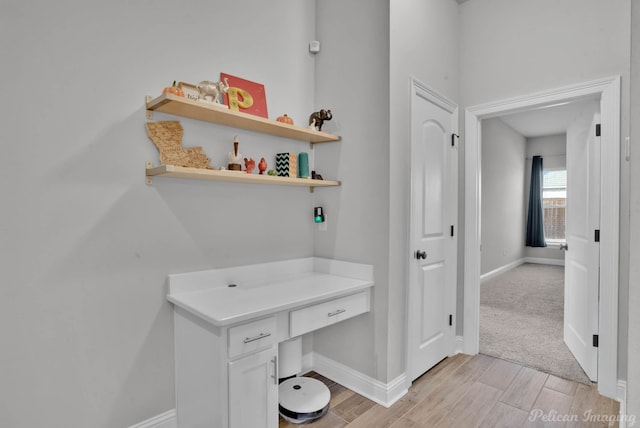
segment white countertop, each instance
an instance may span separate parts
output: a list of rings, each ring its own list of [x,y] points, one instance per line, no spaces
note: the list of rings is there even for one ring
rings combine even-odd
[[[169,276],[170,289],[168,300],[174,304],[200,317],[216,326],[225,326],[250,319],[355,293],[373,286],[373,266],[318,258],[307,258],[288,261],[196,272]],[[230,288],[228,284],[237,284]]]

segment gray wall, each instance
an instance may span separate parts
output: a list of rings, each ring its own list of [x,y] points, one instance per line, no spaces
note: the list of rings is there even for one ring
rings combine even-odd
[[[332,164],[343,182],[339,192],[316,192],[316,203],[325,205],[329,217],[328,232],[315,232],[314,254],[375,264],[374,313],[346,324],[314,333],[314,350],[382,381],[392,380],[404,372],[405,364],[406,296],[405,291],[408,248],[408,149],[409,77],[414,76],[453,99],[457,98],[458,71],[457,30],[458,6],[454,0],[404,1],[317,1],[317,34],[324,47],[317,61],[316,78],[317,105],[333,106],[332,111],[340,113],[332,123],[343,137],[342,143],[316,155],[317,160],[326,165]]]
[[[403,372],[405,364],[406,298],[407,271],[410,254],[408,236],[409,224],[410,178],[409,174],[410,80],[411,75],[455,102],[459,102],[458,82],[459,70],[459,15],[457,3],[453,0],[390,0],[390,79],[388,87],[390,94],[389,172],[389,296],[389,324],[388,328],[390,361],[388,378],[392,379]]]
[[[630,10],[631,0],[618,0],[607,2],[596,0],[568,0],[561,2],[550,0],[531,1],[525,0],[471,0],[460,5],[460,84],[461,107],[467,107],[613,75],[622,75],[621,136],[629,135]],[[627,330],[629,271],[629,164],[621,159],[620,256],[619,320],[619,378],[626,379]],[[463,283],[459,279],[458,294],[458,311],[462,311]]]
[[[2,16],[3,90],[13,102],[2,104],[4,151],[3,157],[2,263],[6,286],[2,288],[3,339],[0,425],[14,427],[127,426],[174,407],[172,313],[166,299],[166,274],[305,256],[314,254],[374,264],[377,281],[373,313],[315,335],[315,350],[385,382],[404,372],[405,268],[406,235],[408,142],[406,138],[409,75],[415,76],[456,100],[458,87],[457,8],[455,1],[351,2],[244,1],[219,5],[191,0],[178,6],[166,0],[132,4],[125,2],[69,1],[63,4],[4,2]],[[317,171],[344,181],[340,189],[319,189],[313,194],[303,189],[162,179],[147,187],[142,169],[147,159],[157,161],[157,151],[144,133],[144,95],[156,95],[174,79],[193,83],[218,77],[221,70],[265,84],[271,118],[286,112],[300,124],[318,107],[332,108],[336,117],[324,129],[341,134],[344,141],[314,148]],[[217,167],[224,163],[234,135],[240,133],[241,153],[257,158],[280,151],[309,149],[298,143],[181,118],[187,147],[201,145]],[[316,232],[308,214],[314,205],[326,205],[329,231]],[[316,38],[322,41],[322,51],[316,58],[307,52],[307,43]],[[402,123],[390,131],[389,117],[398,118]],[[171,116],[156,114],[154,120],[175,120]],[[389,26],[402,30],[390,36]]]
[[[635,0],[632,4],[632,39],[631,62],[631,117],[636,118],[631,123],[631,139],[632,143],[631,154],[631,180],[634,184],[631,188],[631,201],[630,258],[629,299],[628,306],[634,309],[629,311],[628,336],[628,361],[635,362],[640,354],[640,301],[640,185],[640,152],[638,144],[640,140],[640,123],[637,119],[640,115],[640,4]],[[627,386],[628,390],[628,414],[640,417],[640,365],[632,363],[628,368]]]
[[[4,340],[0,359],[0,426],[23,427],[121,427],[130,425],[174,407],[171,307],[165,300],[167,273],[277,260],[314,254],[376,264],[375,312],[346,324],[339,337],[328,330],[314,337],[315,350],[385,382],[404,372],[409,154],[409,76],[414,76],[464,107],[613,74],[623,75],[622,136],[629,127],[629,1],[569,0],[559,3],[552,0],[473,0],[458,6],[454,0],[335,1],[245,0],[223,4],[190,0],[185,2],[61,1],[3,1],[0,23],[4,104],[0,107],[2,126],[0,246],[4,282],[0,292],[0,335]],[[301,124],[312,110],[322,107],[334,108],[335,118],[325,129],[344,135],[344,141],[314,148],[318,171],[344,181],[340,189],[300,189],[156,179],[151,187],[144,184],[143,164],[158,157],[144,130],[144,95],[155,95],[174,79],[190,82],[215,78],[223,71],[265,84],[271,118],[286,112]],[[309,148],[305,145],[181,118],[187,146],[202,145],[216,165],[223,164],[234,134],[240,134],[242,153],[256,157]],[[621,354],[626,355],[626,302],[628,279],[628,166],[623,163],[621,222]],[[309,213],[314,204],[326,205],[329,231],[315,232]],[[317,58],[307,52],[308,41],[318,37],[324,48]],[[638,412],[638,375],[628,384]],[[634,220],[639,219],[638,189],[634,189]],[[459,286],[458,334],[461,328],[462,290]],[[158,114],[155,119],[175,119]]]
[[[159,161],[157,152],[145,132],[144,95],[157,95],[175,79],[195,83],[205,79],[217,79],[221,70],[265,84],[271,118],[286,112],[302,124],[314,108],[314,60],[307,47],[315,31],[315,2],[290,0],[226,2],[222,10],[219,2],[158,0],[151,2],[69,0],[62,2],[8,0],[0,8],[0,42],[3,102],[0,111],[3,154],[0,158],[2,207],[0,217],[0,261],[3,280],[0,290],[0,427],[126,427],[174,407],[172,312],[166,298],[166,275],[172,273],[313,255],[312,193],[304,189],[157,178],[151,187],[145,184],[143,167],[147,160]],[[234,134],[240,134],[240,151],[255,158],[281,150],[308,151],[309,145],[180,118],[185,130],[185,146],[202,145],[217,166],[225,162]],[[175,119],[158,113],[154,119]]]
[[[525,198],[525,171],[526,139],[498,118],[482,120],[481,175],[481,274],[487,273],[523,258],[525,253],[523,229],[526,221],[526,213],[523,202]]]
[[[317,161],[325,166],[322,174],[339,177],[343,184],[339,189],[318,189],[315,194],[315,203],[325,207],[327,215],[327,232],[315,231],[314,253],[320,256],[373,264],[376,283],[373,300],[374,310],[368,315],[314,333],[314,350],[375,378],[385,379],[387,370],[387,356],[388,232],[388,174],[389,92],[385,88],[389,79],[389,30],[389,2],[362,0],[346,2],[338,0],[324,0],[317,3],[317,36],[322,44],[322,52],[318,55],[316,71],[316,107],[330,108],[335,116],[325,129],[334,131],[343,137],[340,143],[325,147],[316,154]]]
[[[538,155],[543,156],[543,164],[545,168],[566,168],[566,134],[552,136],[528,138],[526,145],[526,152],[527,160],[525,164],[525,192],[524,196],[525,206],[525,228],[526,226],[526,217],[530,186],[531,164],[531,157]],[[564,251],[555,246],[547,247],[525,247],[525,257],[548,259],[564,260]]]

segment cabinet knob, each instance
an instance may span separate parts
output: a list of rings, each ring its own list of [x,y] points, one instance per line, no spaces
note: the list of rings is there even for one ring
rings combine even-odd
[[[427,255],[426,251],[422,251],[418,250],[415,254],[416,259],[420,260],[421,259],[426,260],[427,256]]]

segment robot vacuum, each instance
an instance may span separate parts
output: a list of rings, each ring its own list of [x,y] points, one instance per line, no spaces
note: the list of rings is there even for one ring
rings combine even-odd
[[[327,412],[329,408],[330,394],[328,387],[321,381],[308,377],[293,377],[282,382],[279,386],[279,411],[281,416],[288,422],[295,424],[303,424],[310,423],[324,416]]]

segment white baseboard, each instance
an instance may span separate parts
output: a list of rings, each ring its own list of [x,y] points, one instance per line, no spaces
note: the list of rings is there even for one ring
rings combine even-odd
[[[371,400],[387,408],[393,404],[407,393],[406,377],[404,373],[388,383],[384,383],[361,373],[322,355],[313,352],[303,355],[303,372],[314,371]],[[173,409],[129,427],[130,428],[177,428],[176,410]],[[458,336],[457,341],[463,339]]]
[[[627,382],[622,380],[618,380],[617,383],[616,399],[619,403],[619,428],[626,428],[635,425],[635,415],[627,415]]]
[[[456,336],[455,338],[453,355],[457,355],[458,354],[463,353],[464,345],[464,337],[462,336]]]
[[[526,257],[516,260],[498,268],[486,273],[481,275],[480,278],[481,283],[486,281],[497,276],[507,272],[525,263],[543,264],[564,266],[564,259],[542,258],[529,257]]]
[[[502,274],[524,263],[526,259],[522,258],[517,260],[516,260],[498,268],[484,274],[480,276],[480,281],[481,283],[492,278]]]
[[[407,393],[406,380],[406,374],[402,374],[388,383],[384,383],[378,380],[363,374],[318,353],[314,353],[313,360],[314,371],[371,400],[387,408],[394,404],[394,403]]]
[[[545,264],[549,265],[553,265],[564,266],[565,264],[564,259],[545,258],[525,257],[524,260],[525,263]]]
[[[177,410],[173,409],[131,426],[128,428],[177,428],[177,422],[176,411]]]
[[[302,373],[307,373],[314,370],[313,361],[314,363],[314,353],[312,352],[308,352],[302,356]]]

